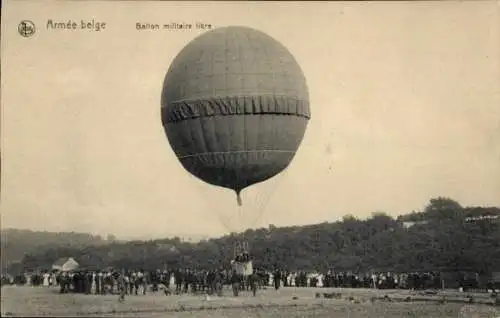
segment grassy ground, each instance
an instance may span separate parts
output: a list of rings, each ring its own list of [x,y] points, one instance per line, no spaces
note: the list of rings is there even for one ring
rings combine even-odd
[[[277,291],[270,289],[260,291],[255,298],[248,293],[244,293],[235,299],[227,290],[225,297],[211,297],[207,300],[204,296],[185,295],[181,296],[166,296],[160,293],[143,296],[127,296],[124,303],[119,303],[116,296],[59,294],[58,289],[41,287],[40,288],[7,286],[2,288],[1,303],[1,316],[71,316],[146,317],[150,318],[157,317],[236,317],[240,318],[253,317],[316,317],[359,318],[426,317],[476,317],[495,318],[500,317],[500,308],[489,305],[469,304],[452,301],[464,296],[457,293],[447,292],[448,302],[441,303],[437,301],[441,296],[426,297],[429,301],[413,301],[409,302],[395,301],[409,296],[414,300],[419,297],[407,291],[381,291],[362,289],[337,289],[287,288]],[[316,292],[342,292],[342,299],[333,299],[315,298]],[[475,301],[487,300],[487,295],[474,295]],[[394,301],[377,300],[386,295]]]

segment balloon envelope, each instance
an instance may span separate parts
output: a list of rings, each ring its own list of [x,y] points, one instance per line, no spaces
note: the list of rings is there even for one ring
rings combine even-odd
[[[206,32],[186,45],[173,61],[164,79],[161,103],[161,116],[163,125],[170,144],[184,168],[198,178],[211,184],[235,190],[238,194],[242,189],[275,176],[289,165],[302,141],[310,114],[307,84],[302,71],[292,55],[284,46],[266,34],[247,27],[225,27]]]

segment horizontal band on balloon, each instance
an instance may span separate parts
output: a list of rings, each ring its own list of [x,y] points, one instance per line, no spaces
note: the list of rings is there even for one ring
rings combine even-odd
[[[297,151],[293,150],[273,150],[269,149],[271,150],[257,150],[239,151],[217,152],[210,152],[193,154],[182,156],[177,157],[182,160],[183,159],[193,157],[205,157],[223,155],[228,155],[245,154],[249,155],[254,154],[278,153],[288,153],[293,154]]]
[[[187,100],[172,102],[166,105],[162,105],[162,123],[172,123],[195,118],[216,116],[273,114],[276,115],[291,115],[310,119],[310,114],[309,101],[286,96],[261,95],[257,96],[218,97],[193,100]]]
[[[266,165],[271,161],[277,160],[281,162],[288,162],[293,154],[298,148],[304,135],[308,119],[296,116],[262,115],[248,116],[236,115],[234,116],[213,116],[165,124],[164,128],[173,150],[178,158],[189,158],[196,157],[211,166],[220,164],[225,167],[235,159],[237,163],[243,164],[251,162]]]
[[[269,179],[278,174],[288,166],[295,155],[294,151],[239,151],[235,152],[219,153],[215,152],[203,154],[188,155],[183,157],[179,157],[180,162],[188,172],[200,179],[210,184],[227,188],[238,191],[252,185]]]

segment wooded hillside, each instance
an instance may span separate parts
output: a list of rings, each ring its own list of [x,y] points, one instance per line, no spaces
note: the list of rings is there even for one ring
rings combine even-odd
[[[88,246],[100,246],[109,243],[109,240],[96,236],[90,234],[70,232],[57,233],[16,229],[1,229],[1,267],[3,271],[13,263],[22,261],[26,254],[41,252],[48,250],[46,249],[61,247],[78,249]],[[113,237],[107,238],[112,239]]]
[[[446,198],[437,198],[431,200],[424,211],[413,214],[412,220],[427,220],[426,224],[417,224],[409,228],[402,225],[408,216],[393,218],[382,213],[377,213],[365,220],[360,220],[352,216],[345,216],[342,221],[305,226],[285,227],[277,227],[271,226],[215,239],[205,240],[195,244],[182,242],[178,238],[146,241],[137,241],[86,247],[60,247],[29,255],[23,259],[22,266],[27,268],[48,267],[58,258],[68,256],[75,257],[83,266],[102,267],[107,266],[152,269],[167,267],[187,266],[213,268],[227,262],[232,256],[234,243],[238,240],[248,241],[254,260],[254,266],[265,268],[279,267],[291,270],[323,270],[327,269],[361,271],[373,270],[410,271],[422,271],[435,270],[452,271],[457,270],[483,272],[500,271],[500,219],[489,218],[484,220],[466,221],[466,217],[496,216],[500,215],[500,209],[495,207],[463,207],[453,200]]]

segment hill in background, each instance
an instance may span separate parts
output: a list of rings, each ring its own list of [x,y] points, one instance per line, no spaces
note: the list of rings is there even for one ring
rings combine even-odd
[[[305,226],[277,227],[271,225],[267,228],[255,229],[194,243],[175,238],[158,240],[119,242],[81,246],[57,246],[27,254],[16,269],[50,268],[54,261],[61,257],[74,257],[83,267],[103,268],[109,266],[119,268],[141,268],[151,270],[167,267],[179,267],[215,268],[225,264],[233,257],[234,243],[244,241],[249,243],[256,267],[269,269],[278,267],[290,270],[326,270],[330,269],[352,271],[472,271],[482,273],[500,272],[500,209],[496,207],[463,207],[457,202],[447,198],[431,199],[424,211],[393,218],[383,213],[376,213],[366,220],[361,220],[349,215],[338,221]]]
[[[79,249],[91,246],[100,246],[108,244],[116,240],[114,236],[110,235],[105,239],[100,236],[84,233],[66,232],[58,233],[42,231],[36,231],[20,229],[1,229],[1,267],[3,271],[14,263],[21,262],[24,257],[28,254],[40,252],[53,248],[60,248],[58,247]]]

